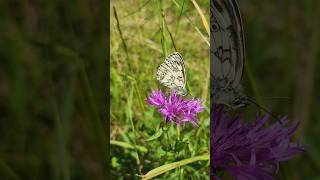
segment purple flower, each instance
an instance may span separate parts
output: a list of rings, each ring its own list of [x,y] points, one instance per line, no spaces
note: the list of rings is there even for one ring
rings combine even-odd
[[[238,180],[259,180],[272,180],[275,173],[277,173],[279,166],[279,162],[285,161],[290,159],[296,155],[304,152],[304,148],[298,143],[291,143],[290,138],[298,126],[298,122],[290,127],[283,127],[278,121],[265,129],[265,125],[269,118],[269,115],[256,118],[255,122],[251,123],[244,123],[242,115],[232,118],[226,114],[222,108],[215,111],[211,111],[211,131],[210,145],[211,175],[212,179],[220,179],[215,176],[218,169],[221,169],[226,171]],[[286,118],[280,119],[283,125],[287,122]]]
[[[157,91],[155,90],[153,91],[152,91],[151,95],[147,98],[147,102],[152,106],[156,106],[160,107],[164,105],[165,101],[166,101],[164,93],[160,92],[162,91]]]
[[[182,123],[189,122],[196,126],[198,125],[197,115],[198,113],[203,111],[204,110],[204,106],[202,105],[202,101],[198,99],[184,99],[175,93],[171,93],[167,98],[166,96],[163,92],[154,90],[149,97],[147,97],[146,101],[152,106],[153,106],[157,107],[158,111],[163,115],[166,121],[169,121],[175,123],[178,125]]]

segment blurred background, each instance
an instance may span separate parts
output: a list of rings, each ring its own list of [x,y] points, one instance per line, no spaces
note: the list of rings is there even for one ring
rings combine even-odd
[[[271,110],[274,115],[287,116],[292,121],[300,121],[301,123],[299,128],[295,134],[295,140],[299,140],[306,145],[307,153],[280,165],[280,171],[278,179],[320,179],[320,143],[319,139],[320,133],[320,115],[319,111],[320,103],[320,96],[318,92],[320,91],[320,75],[317,70],[320,66],[320,22],[318,18],[320,14],[320,2],[316,0],[292,1],[287,0],[281,1],[272,0],[266,1],[244,0],[238,1],[242,17],[246,43],[246,61],[244,78],[242,83],[247,93],[252,96],[257,98],[257,101],[265,107]],[[250,113],[252,117],[258,108],[253,106]]]
[[[0,2],[0,152],[0,179],[4,180],[11,179],[54,179],[58,180],[81,179],[106,179],[106,125],[105,110],[106,94],[105,90],[107,55],[106,37],[107,27],[107,3],[103,1],[89,0],[61,1],[63,0],[51,1],[30,0],[22,1],[13,0]]]

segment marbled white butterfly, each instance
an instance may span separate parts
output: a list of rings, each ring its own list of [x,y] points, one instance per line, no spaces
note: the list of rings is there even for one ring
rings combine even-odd
[[[156,76],[157,79],[160,83],[174,91],[178,94],[184,96],[187,94],[186,87],[186,74],[185,69],[184,62],[181,56],[178,52],[173,52],[175,53],[170,54],[165,60],[159,67]]]

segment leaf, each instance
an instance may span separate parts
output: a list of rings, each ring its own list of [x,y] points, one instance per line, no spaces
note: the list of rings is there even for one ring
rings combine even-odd
[[[159,138],[159,136],[160,138],[163,133],[163,131],[160,127],[160,129],[158,129],[156,133],[147,139],[146,141],[151,141]]]
[[[136,148],[135,146],[128,143],[119,141],[111,140],[110,139],[110,144],[112,145],[116,145],[123,148],[128,149],[133,149],[137,148],[136,149],[142,152],[147,152],[148,150],[148,149],[142,146],[137,145]]]
[[[112,166],[112,167],[116,168],[121,166],[120,165],[118,162],[118,158],[114,157],[112,157],[112,164],[111,162]]]
[[[186,149],[188,145],[188,142],[178,141],[175,143],[175,151],[179,152]]]
[[[174,169],[179,167],[182,166],[198,161],[204,160],[208,160],[210,159],[210,155],[208,154],[204,154],[206,155],[197,156],[192,158],[186,159],[176,162],[168,164],[163,165],[152,170],[147,173],[148,174],[142,175],[142,180],[147,180],[155,177],[159,175],[167,172]]]

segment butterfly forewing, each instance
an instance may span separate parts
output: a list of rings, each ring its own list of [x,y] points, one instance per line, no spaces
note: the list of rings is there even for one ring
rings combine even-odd
[[[185,82],[186,84],[186,77],[185,68],[183,60],[181,56],[178,52],[175,52],[168,56],[165,60],[159,67],[156,75],[157,79],[160,83],[181,95],[186,95]]]
[[[244,60],[244,45],[242,25],[240,16],[237,4],[235,0],[215,0],[211,2],[211,15],[214,17],[211,17],[211,44],[212,44],[210,56],[211,60],[211,69],[212,75],[215,81],[223,82],[223,86],[230,88],[234,88],[238,86],[240,82],[242,75]]]
[[[242,89],[240,83],[242,76],[244,64],[244,42],[241,18],[237,4],[235,0],[211,0],[210,7],[211,14],[210,21],[211,26],[210,29],[210,53],[211,65],[210,63],[211,96],[212,104],[221,105],[225,105],[234,109],[245,106],[248,104],[246,95],[242,93]]]

